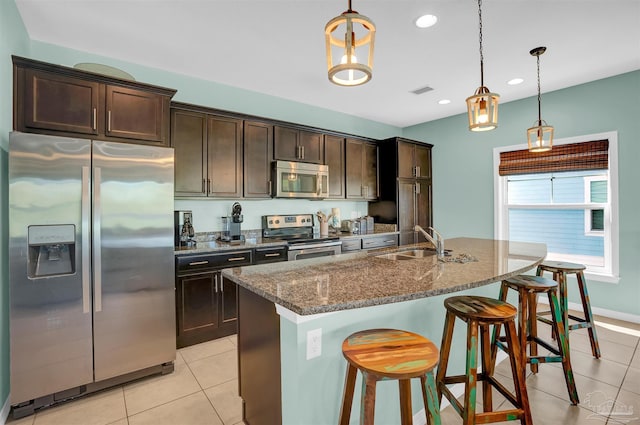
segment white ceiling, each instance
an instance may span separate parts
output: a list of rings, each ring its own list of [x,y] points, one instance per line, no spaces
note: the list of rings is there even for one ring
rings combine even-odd
[[[373,78],[369,83],[356,87],[340,87],[328,82],[324,40],[324,25],[348,8],[346,0],[15,0],[31,39],[196,77],[325,108],[399,127],[403,127],[465,112],[465,100],[480,84],[477,0],[352,0],[353,9],[370,18],[377,26]],[[500,94],[502,103],[537,94],[536,61],[528,52],[536,46],[547,46],[547,51],[541,58],[542,93],[634,70],[640,69],[640,0],[486,0],[482,3],[485,86]],[[418,29],[412,22],[423,13],[437,14],[439,22],[430,29]],[[409,92],[427,85],[435,89],[420,96]],[[515,77],[525,78],[525,83],[509,87],[506,82]],[[438,105],[438,99],[451,99],[450,105]]]

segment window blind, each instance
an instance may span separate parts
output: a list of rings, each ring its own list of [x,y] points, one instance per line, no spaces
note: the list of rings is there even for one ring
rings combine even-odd
[[[499,175],[503,176],[521,174],[545,173],[563,171],[577,171],[595,169],[608,169],[608,140],[593,141],[555,146],[551,151],[539,153],[531,153],[527,149],[500,153]]]

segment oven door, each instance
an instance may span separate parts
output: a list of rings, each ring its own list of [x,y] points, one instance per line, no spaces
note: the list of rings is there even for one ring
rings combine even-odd
[[[341,254],[341,240],[336,242],[334,242],[319,244],[315,244],[295,245],[289,247],[288,256],[289,261],[299,260],[329,256]]]
[[[278,198],[291,198],[322,199],[328,196],[328,167],[323,165],[276,161],[274,168],[274,175],[275,185],[274,196]]]

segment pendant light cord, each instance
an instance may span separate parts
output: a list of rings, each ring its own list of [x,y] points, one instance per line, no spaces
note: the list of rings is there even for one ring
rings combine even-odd
[[[541,95],[540,74],[540,54],[538,54],[537,57],[537,75],[538,95],[538,113],[539,117],[538,121],[538,125],[542,126],[541,113]]]
[[[482,15],[481,6],[482,0],[478,0],[478,4],[479,26],[479,51],[480,55],[481,75],[481,87],[485,86],[484,85],[483,70],[483,51],[482,44],[483,40],[482,31]]]

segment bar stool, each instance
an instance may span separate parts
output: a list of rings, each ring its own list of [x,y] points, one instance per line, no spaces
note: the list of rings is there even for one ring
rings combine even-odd
[[[351,413],[356,376],[358,369],[362,373],[361,424],[374,424],[376,382],[380,380],[399,380],[401,424],[412,424],[411,391],[410,378],[420,378],[427,422],[433,425],[440,425],[439,403],[437,405],[437,391],[433,371],[438,363],[439,351],[431,341],[415,333],[393,329],[372,329],[354,333],[345,339],[342,345],[342,352],[348,363],[345,381],[345,386],[340,415],[340,425],[348,425]]]
[[[558,302],[557,291],[558,285],[555,281],[543,277],[520,275],[502,281],[499,297],[500,301],[506,301],[509,288],[517,291],[519,295],[518,300],[519,317],[517,326],[520,346],[525,363],[530,363],[532,372],[537,373],[539,363],[562,362],[566,385],[572,405],[578,404],[579,400],[570,360],[569,344],[562,319],[562,313]],[[547,293],[551,312],[551,323],[552,333],[557,344],[553,346],[537,336],[537,295]],[[492,343],[492,362],[495,362],[498,347],[507,353],[509,348],[505,345],[506,337],[500,335],[500,323],[493,328]],[[554,355],[544,356],[538,356],[538,344],[550,351]],[[531,354],[527,355],[527,345]],[[522,373],[526,372],[525,366]]]
[[[533,423],[525,384],[524,363],[515,328],[515,319],[517,312],[515,307],[503,301],[479,296],[456,296],[445,299],[444,305],[447,310],[440,357],[440,363],[437,373],[437,384],[439,401],[444,394],[453,407],[463,419],[463,424],[489,423],[520,419],[521,424],[529,425]],[[506,339],[515,387],[515,396],[493,377],[495,365],[491,358],[491,345],[489,331],[490,325],[505,325]],[[467,338],[466,375],[446,376],[446,372],[456,316],[467,323]],[[493,412],[492,400],[492,387],[493,385],[515,408]],[[446,384],[465,383],[464,405],[461,404],[446,386]],[[483,401],[483,413],[476,413],[476,381],[482,381]],[[481,373],[477,374],[478,332],[480,332],[482,369]]]
[[[587,288],[583,272],[587,268],[583,265],[574,263],[554,261],[545,261],[538,266],[536,276],[542,276],[545,271],[553,273],[553,279],[558,283],[559,289],[559,298],[562,310],[564,327],[567,331],[567,336],[569,335],[569,331],[582,328],[587,328],[588,330],[593,358],[599,359],[601,355],[598,341]],[[569,314],[568,309],[567,286],[567,274],[575,274],[577,279],[578,286],[582,303],[584,318]],[[549,312],[542,312],[538,314],[538,320],[551,325],[551,321],[541,315]],[[569,324],[569,318],[577,322],[574,324]]]

